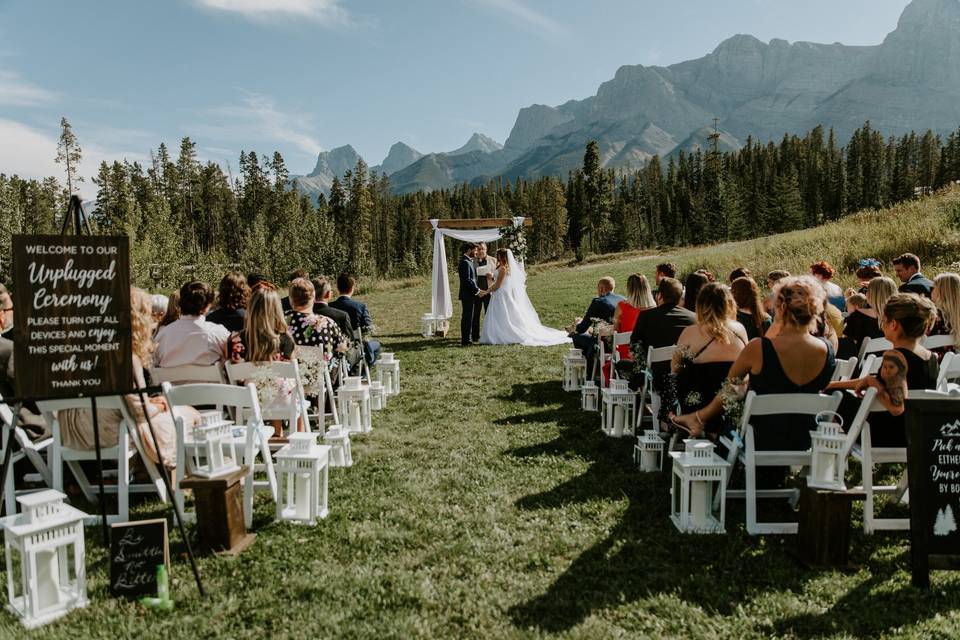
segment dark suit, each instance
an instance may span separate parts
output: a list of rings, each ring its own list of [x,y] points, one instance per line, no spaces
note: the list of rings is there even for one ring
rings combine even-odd
[[[346,295],[342,295],[329,303],[329,307],[346,313],[349,318],[352,331],[348,335],[355,339],[357,335],[357,330],[362,330],[364,334],[368,334],[373,324],[366,305]],[[379,341],[364,339],[367,365],[374,365],[381,348]]]
[[[665,304],[643,312],[639,316],[630,338],[631,347],[639,344],[641,352],[645,354],[646,350],[651,347],[658,348],[675,345],[680,335],[686,327],[696,324],[696,316],[693,312],[675,304]],[[670,370],[670,362],[658,363],[653,371],[655,378],[667,375]],[[622,361],[622,365],[618,367],[618,371],[627,376],[633,367],[633,361]]]
[[[570,335],[576,348],[581,349],[588,361],[588,376],[592,376],[596,347],[596,336],[585,334],[592,324],[592,319],[597,318],[606,322],[612,322],[613,317],[617,304],[626,298],[611,292],[601,296],[595,297],[591,302],[582,320],[575,328],[575,332]]]
[[[461,328],[461,344],[466,345],[471,344],[472,328],[475,307],[480,305],[477,295],[480,290],[476,281],[476,271],[472,258],[464,254],[460,259],[458,266],[459,285],[458,298],[462,305]]]
[[[481,315],[488,308],[490,301],[490,295],[480,297],[474,307],[472,326],[472,339],[475,343],[479,341],[481,333],[480,327]],[[496,261],[493,257],[489,256],[483,259],[473,259],[475,269],[487,265],[494,266]],[[493,281],[490,277],[486,276],[477,276],[478,280],[477,284],[480,289],[489,289]]]
[[[900,286],[899,291],[905,293],[914,293],[929,298],[931,294],[934,285],[932,281],[927,278],[920,273],[916,273],[908,281]]]

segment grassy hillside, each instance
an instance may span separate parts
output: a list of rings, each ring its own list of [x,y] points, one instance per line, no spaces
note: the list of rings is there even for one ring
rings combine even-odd
[[[668,478],[637,473],[632,464],[630,440],[610,440],[600,434],[598,416],[580,412],[576,395],[561,392],[559,358],[565,348],[457,347],[457,333],[445,340],[419,337],[419,315],[430,307],[427,280],[383,284],[366,296],[385,343],[402,360],[403,395],[375,417],[374,433],[355,441],[355,468],[331,472],[331,517],[312,528],[273,523],[271,505],[261,496],[254,521],[259,537],[253,548],[236,560],[205,558],[200,565],[210,595],[200,601],[174,535],[174,613],[155,613],[107,596],[107,558],[89,529],[91,606],[43,630],[45,638],[189,637],[514,638],[569,637],[799,638],[960,637],[960,574],[934,573],[932,590],[924,594],[911,588],[907,534],[853,535],[852,553],[860,568],[850,573],[802,569],[793,558],[795,537],[750,537],[744,533],[742,504],[729,509],[726,536],[680,536],[668,521]],[[945,215],[960,202],[958,191],[889,211],[865,214],[823,228],[752,242],[654,255],[632,255],[581,266],[549,265],[534,270],[527,284],[545,323],[560,327],[583,310],[599,275],[611,274],[621,280],[638,269],[651,276],[654,263],[669,258],[686,269],[703,266],[723,274],[742,264],[759,273],[779,266],[798,272],[821,257],[846,267],[863,255],[888,260],[905,249],[916,252],[932,265],[929,275],[957,259],[960,238],[946,227]],[[0,637],[29,637],[6,615],[0,617]]]

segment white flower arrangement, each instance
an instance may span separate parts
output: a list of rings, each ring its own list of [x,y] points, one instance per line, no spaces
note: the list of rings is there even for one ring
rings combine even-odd
[[[522,226],[518,226],[511,223],[500,228],[501,239],[512,252],[516,260],[520,263],[525,263],[527,254],[527,242]]]
[[[259,402],[262,407],[283,403],[293,396],[294,382],[287,378],[281,378],[274,375],[269,364],[258,364],[255,372],[248,382],[253,382],[256,388]]]

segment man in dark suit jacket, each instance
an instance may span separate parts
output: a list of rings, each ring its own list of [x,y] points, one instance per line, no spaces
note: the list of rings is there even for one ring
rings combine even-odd
[[[659,306],[641,313],[631,335],[630,341],[632,349],[639,348],[641,353],[645,353],[649,347],[657,348],[675,345],[680,335],[685,328],[696,323],[696,314],[678,305],[684,292],[681,283],[673,278],[661,278],[656,300]],[[634,363],[632,360],[621,360],[618,364],[618,371],[625,377],[631,378],[631,385],[635,388],[639,386],[632,376]],[[670,372],[670,362],[665,362],[654,365],[655,387],[657,377],[661,378]]]
[[[368,335],[372,332],[373,324],[366,305],[352,298],[356,283],[356,279],[348,274],[340,274],[337,279],[337,288],[340,293],[338,298],[329,303],[330,307],[345,312],[350,318],[351,331],[350,335],[355,338],[358,331],[362,331],[364,338],[364,347],[367,364],[372,366],[376,361],[381,349],[379,341],[367,339]]]
[[[915,255],[910,253],[906,253],[899,256],[893,260],[895,271],[898,278],[903,283],[898,290],[904,293],[914,293],[926,297],[930,297],[933,287],[933,282],[924,276],[920,271],[920,259]]]
[[[468,346],[473,344],[472,337],[473,320],[476,306],[481,304],[480,296],[483,291],[477,283],[476,269],[473,261],[476,251],[476,245],[472,243],[466,243],[462,245],[462,254],[458,264],[459,289],[458,294],[462,309],[461,322],[461,346]]]
[[[313,308],[313,314],[327,317],[334,321],[343,333],[351,339],[354,334],[350,317],[345,311],[333,308],[329,304],[332,298],[332,287],[325,277],[317,277],[312,280],[316,296]],[[350,368],[351,375],[356,375],[361,361],[361,353],[359,345],[355,340],[351,340],[351,345],[345,356]]]
[[[615,280],[608,276],[600,279],[597,286],[597,296],[591,302],[583,318],[579,319],[576,324],[567,328],[568,333],[572,339],[575,346],[582,350],[588,362],[588,377],[592,377],[593,363],[596,353],[596,336],[587,333],[594,318],[607,322],[612,322],[617,304],[625,298],[614,293],[615,285]]]

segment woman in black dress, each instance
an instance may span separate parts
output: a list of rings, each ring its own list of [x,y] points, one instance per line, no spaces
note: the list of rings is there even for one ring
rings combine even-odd
[[[702,287],[697,299],[696,308],[697,322],[683,331],[678,339],[676,353],[672,365],[676,397],[683,414],[695,413],[709,404],[718,393],[726,378],[730,368],[748,341],[747,334],[743,326],[735,320],[736,314],[735,302],[728,286],[718,283],[710,283]],[[717,416],[703,424],[703,432],[714,437],[723,430],[722,416]]]
[[[890,297],[897,293],[897,286],[892,279],[885,277],[872,278],[867,286],[866,294],[868,306],[850,313],[845,320],[840,351],[840,357],[846,358],[858,356],[864,339],[883,337],[883,332],[877,310],[882,310]]]
[[[762,299],[758,285],[751,277],[741,277],[734,280],[731,285],[731,292],[736,303],[737,309],[736,320],[745,328],[747,336],[751,339],[763,336],[772,324],[772,317],[764,310]]]

